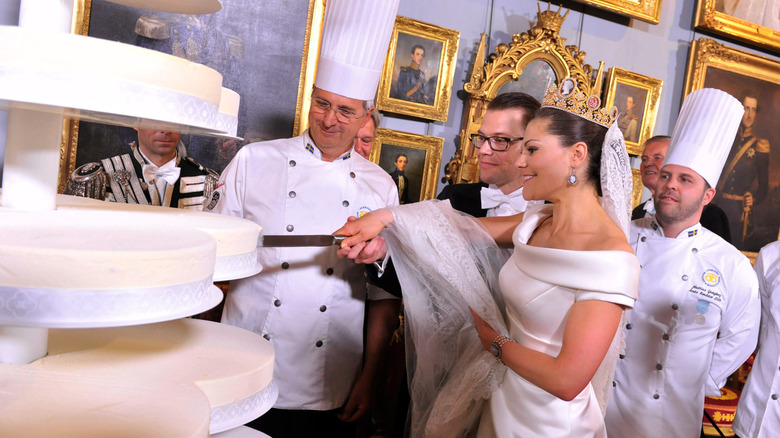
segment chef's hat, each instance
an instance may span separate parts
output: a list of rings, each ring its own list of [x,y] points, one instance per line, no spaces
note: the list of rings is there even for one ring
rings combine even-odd
[[[374,100],[394,25],[398,6],[400,0],[327,0],[323,33],[315,83],[316,87],[345,97],[362,100]]]
[[[704,178],[712,188],[716,187],[744,113],[744,107],[737,99],[725,92],[717,89],[701,89],[690,93],[685,99],[670,140],[670,144],[663,165],[674,164],[690,168]]]

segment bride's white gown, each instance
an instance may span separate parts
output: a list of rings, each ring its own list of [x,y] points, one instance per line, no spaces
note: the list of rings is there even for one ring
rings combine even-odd
[[[529,209],[513,236],[515,248],[512,256],[499,273],[499,283],[506,307],[506,323],[510,336],[520,344],[552,356],[559,355],[568,312],[575,302],[586,300],[602,300],[632,307],[636,297],[639,263],[634,255],[621,251],[573,251],[534,247],[525,244],[540,223],[551,214],[551,206]],[[509,369],[501,384],[484,407],[477,437],[607,437],[603,416],[591,383],[573,401],[566,402],[530,383]]]

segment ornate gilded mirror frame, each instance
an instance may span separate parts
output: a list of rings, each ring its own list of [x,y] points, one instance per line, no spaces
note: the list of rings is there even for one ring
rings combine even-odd
[[[525,33],[515,34],[510,45],[500,44],[485,63],[485,45],[486,34],[482,34],[469,81],[463,86],[468,95],[467,103],[464,107],[464,116],[459,137],[459,146],[454,156],[447,164],[442,182],[447,183],[465,183],[478,182],[478,163],[475,149],[469,140],[470,135],[478,131],[487,105],[497,94],[500,88],[509,82],[518,80],[527,66],[536,61],[543,61],[551,67],[557,80],[569,77],[576,79],[580,88],[586,95],[595,94],[601,95],[601,90],[593,90],[599,86],[593,76],[593,68],[583,62],[586,54],[574,45],[564,46],[565,39],[558,34],[569,11],[561,16],[561,7],[556,11],[550,11],[549,3],[547,10],[543,12],[539,6],[537,24]]]

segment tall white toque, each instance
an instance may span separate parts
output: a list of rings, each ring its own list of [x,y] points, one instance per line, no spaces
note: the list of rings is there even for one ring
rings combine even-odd
[[[327,0],[321,46],[315,82],[317,88],[346,97],[361,100],[373,100],[376,94],[394,25],[397,11],[400,0]]]
[[[712,188],[716,187],[724,165],[727,159],[744,112],[744,107],[738,100],[726,92],[716,89],[707,88],[692,92],[685,99],[670,140],[670,144],[663,165],[673,164],[687,167],[695,171],[707,181]]]

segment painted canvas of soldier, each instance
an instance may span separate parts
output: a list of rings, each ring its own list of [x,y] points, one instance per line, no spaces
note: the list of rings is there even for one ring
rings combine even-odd
[[[429,105],[434,105],[437,85],[442,43],[403,33],[399,33],[397,42],[394,66],[394,78],[391,85],[390,97],[407,101]]]
[[[715,202],[728,214],[733,242],[738,249],[756,251],[760,248],[747,248],[746,243],[750,241],[758,218],[754,217],[754,206],[761,204],[766,199],[769,189],[770,144],[768,140],[757,135],[756,117],[761,105],[757,93],[750,91],[744,91],[738,96],[746,109],[719,182]]]

